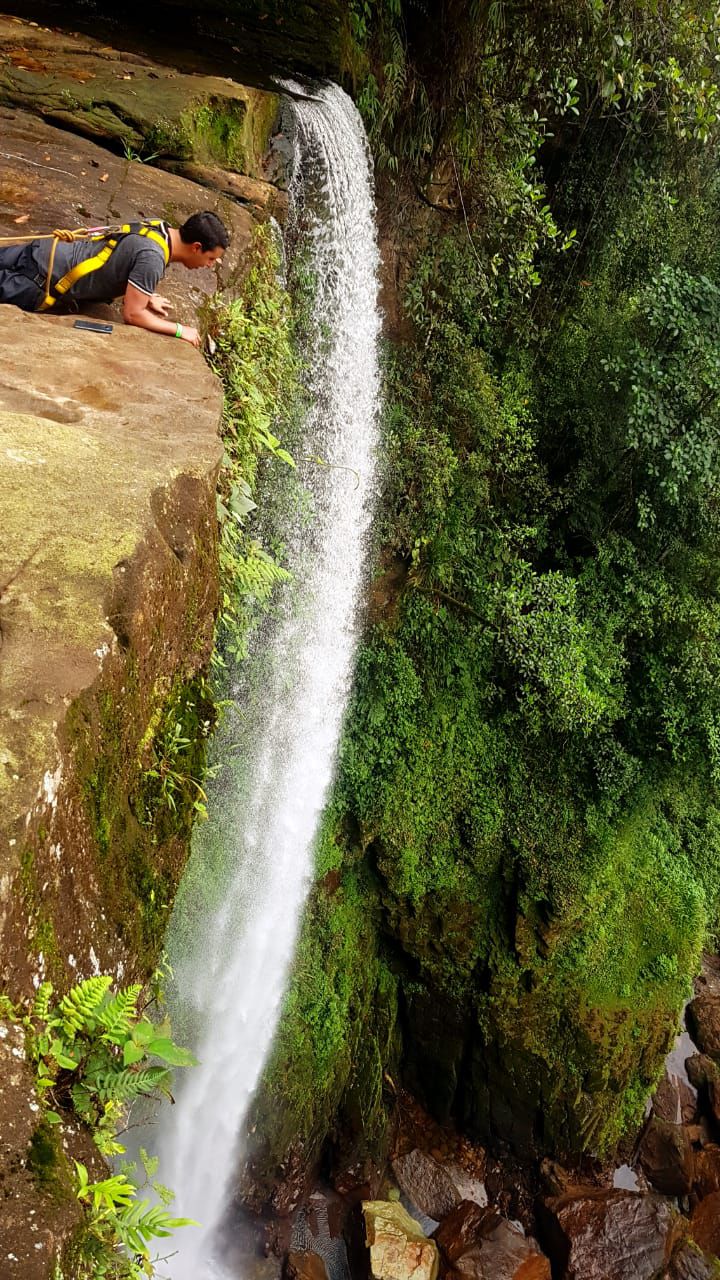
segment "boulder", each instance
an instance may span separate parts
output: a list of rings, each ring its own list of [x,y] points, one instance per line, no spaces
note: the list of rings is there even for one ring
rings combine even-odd
[[[328,1280],[326,1267],[322,1258],[318,1253],[308,1250],[302,1251],[291,1251],[287,1256],[284,1272],[284,1280]]]
[[[486,1206],[488,1202],[488,1197],[484,1182],[479,1178],[471,1174],[459,1164],[452,1163],[445,1166],[447,1173],[451,1179],[461,1201],[471,1201],[482,1207]]]
[[[694,1177],[695,1155],[687,1130],[681,1125],[663,1120],[653,1115],[645,1131],[639,1153],[640,1164],[649,1182],[661,1193],[671,1196],[682,1196],[688,1194],[692,1186]]]
[[[545,1203],[549,1215],[548,1236],[564,1265],[563,1280],[650,1280],[669,1261],[674,1243],[673,1230],[678,1216],[668,1201],[655,1194],[644,1195],[622,1190],[604,1190],[567,1195]]]
[[[694,1189],[699,1198],[703,1198],[715,1192],[720,1191],[720,1146],[713,1143],[709,1143],[696,1154],[695,1161],[695,1170]]]
[[[720,995],[705,991],[687,1005],[686,1018],[688,1029],[700,1052],[720,1061]]]
[[[434,1233],[434,1238],[445,1258],[453,1265],[466,1252],[476,1244],[498,1224],[500,1216],[494,1209],[482,1207],[473,1202],[463,1201],[453,1212],[446,1217]]]
[[[372,1275],[378,1280],[436,1280],[439,1266],[439,1255],[437,1245],[425,1236],[419,1225],[397,1201],[365,1201],[363,1207],[366,1230],[366,1239],[370,1252],[370,1263]]]
[[[716,1191],[701,1200],[693,1212],[691,1219],[691,1230],[694,1241],[703,1250],[711,1254],[720,1255],[720,1191]]]
[[[397,1158],[392,1163],[393,1171],[401,1189],[409,1200],[424,1214],[438,1222],[452,1212],[461,1203],[461,1197],[452,1179],[440,1163],[419,1149],[415,1149],[405,1155]]]
[[[461,1255],[454,1264],[453,1275],[468,1280],[551,1280],[551,1269],[550,1262],[533,1239],[525,1236],[517,1227],[505,1220],[501,1220],[481,1241]]]
[[[691,1056],[687,1061],[688,1076],[691,1082],[697,1089],[701,1108],[720,1126],[720,1068],[706,1053]]]
[[[715,1259],[706,1257],[692,1242],[684,1242],[672,1259],[668,1267],[659,1278],[659,1280],[717,1280],[720,1275],[720,1267]]]
[[[653,1115],[659,1119],[675,1125],[693,1123],[697,1112],[697,1101],[695,1092],[686,1081],[677,1075],[666,1070],[653,1098]]]

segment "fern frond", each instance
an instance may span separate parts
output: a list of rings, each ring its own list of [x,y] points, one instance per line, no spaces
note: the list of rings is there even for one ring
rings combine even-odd
[[[49,981],[45,981],[40,986],[37,991],[32,1010],[32,1016],[43,1022],[47,1021],[49,1014],[49,1010],[50,1000],[54,991],[53,984]]]
[[[158,1206],[152,1206],[146,1199],[133,1204],[115,1215],[115,1224],[119,1236],[127,1248],[139,1253],[144,1252],[146,1246],[152,1239],[170,1236],[175,1228],[186,1225],[196,1225],[191,1220],[172,1217],[166,1210]]]
[[[98,1075],[93,1083],[102,1101],[129,1102],[139,1096],[149,1096],[155,1093],[168,1091],[171,1075],[167,1068],[151,1067],[140,1071],[128,1069],[117,1072],[108,1072]]]
[[[100,1009],[97,1014],[97,1021],[102,1030],[102,1039],[117,1045],[122,1045],[129,1034],[133,1024],[137,1017],[137,1002],[142,989],[141,984],[134,984],[111,997]]]
[[[111,975],[98,975],[85,980],[69,991],[60,1002],[59,1013],[68,1034],[76,1034],[83,1030],[93,1031],[97,1021],[97,1012],[112,981]]]

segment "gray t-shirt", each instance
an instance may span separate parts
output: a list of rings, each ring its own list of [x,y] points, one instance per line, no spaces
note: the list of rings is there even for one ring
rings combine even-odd
[[[82,277],[75,283],[65,298],[86,301],[103,301],[124,295],[128,282],[147,295],[153,295],[165,271],[165,258],[161,246],[151,239],[136,233],[128,233],[120,240],[106,263]],[[103,240],[79,240],[71,243],[58,242],[53,265],[53,285],[78,263],[97,254],[103,247]],[[33,247],[33,256],[44,284],[49,261],[51,240],[36,241]],[[168,240],[168,225],[164,223],[156,229]]]

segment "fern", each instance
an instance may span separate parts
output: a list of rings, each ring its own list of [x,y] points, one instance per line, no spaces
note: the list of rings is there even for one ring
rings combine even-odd
[[[162,1207],[150,1205],[149,1200],[136,1201],[114,1216],[117,1234],[128,1249],[140,1254],[144,1253],[148,1242],[155,1238],[169,1237],[176,1228],[187,1225],[197,1225],[193,1220],[173,1217]]]
[[[260,601],[266,600],[277,582],[286,580],[289,576],[255,540],[248,542],[245,556],[236,560],[234,566],[235,586],[240,593],[253,596]]]
[[[39,986],[32,1008],[32,1016],[37,1019],[43,1022],[47,1021],[49,1017],[49,1007],[54,988],[50,981],[45,981]]]
[[[165,1067],[150,1067],[139,1071],[128,1069],[116,1072],[111,1071],[102,1073],[88,1080],[89,1087],[96,1091],[101,1101],[127,1103],[140,1096],[151,1096],[157,1092],[168,1093],[171,1073]]]
[[[98,975],[85,980],[70,990],[61,1000],[58,1011],[66,1034],[75,1035],[82,1031],[91,1032],[95,1030],[98,1018],[98,1010],[112,982],[111,975]]]
[[[133,1024],[137,1019],[137,1004],[142,988],[140,984],[135,984],[119,992],[108,1000],[99,1011],[98,1022],[103,1029],[101,1038],[105,1041],[119,1046],[123,1045],[129,1034]]]

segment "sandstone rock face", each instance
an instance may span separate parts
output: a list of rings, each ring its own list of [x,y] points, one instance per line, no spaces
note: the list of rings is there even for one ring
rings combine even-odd
[[[451,1178],[442,1165],[419,1149],[415,1149],[406,1155],[398,1157],[393,1163],[392,1167],[401,1189],[416,1208],[435,1221],[439,1221],[454,1210],[460,1202],[461,1198]]]
[[[559,1254],[565,1258],[564,1280],[651,1280],[670,1258],[673,1242],[673,1229],[677,1216],[669,1202],[656,1195],[644,1195],[618,1190],[584,1195],[580,1194],[563,1197],[547,1203],[551,1218],[551,1231]]]
[[[708,991],[695,998],[687,1007],[686,1015],[688,1028],[701,1053],[720,1062],[720,995]]]
[[[255,224],[250,212],[225,196],[209,191],[185,179],[144,164],[120,159],[94,144],[57,129],[27,113],[0,107],[1,148],[14,156],[2,165],[0,177],[0,237],[51,231],[58,227],[98,226],[148,217],[166,217],[177,225],[193,212],[208,208],[219,215],[231,233],[231,245],[223,261],[220,278],[227,283],[242,264]],[[191,273],[176,264],[170,264],[160,289],[173,305],[172,317],[193,324],[199,307],[217,288],[215,273],[207,267]],[[112,312],[121,319],[117,303]],[[15,220],[19,217],[26,219],[20,226]]]
[[[121,52],[87,36],[52,31],[14,18],[0,16],[0,105],[24,108],[93,140],[110,140],[133,152],[214,163],[259,179],[270,128],[277,113],[277,95],[242,86],[224,77],[181,73],[138,53]]]
[[[328,75],[337,79],[340,73],[343,25],[347,18],[347,7],[338,0],[301,0],[290,5],[286,0],[210,0],[200,7],[187,0],[149,0],[143,10],[144,29],[166,44],[173,33],[181,47],[205,51],[211,46],[224,55],[225,65],[242,79],[237,67],[245,67],[247,78],[263,68],[297,70],[313,76]],[[112,23],[117,23],[118,13],[113,0],[98,0],[92,11],[94,31],[99,17],[106,14]]]
[[[77,331],[72,317],[50,319],[0,307],[0,504],[3,514],[0,567],[3,682],[0,697],[0,927],[3,981],[16,997],[46,975],[60,983],[101,970],[129,975],[143,969],[141,938],[145,922],[124,859],[121,832],[132,841],[137,859],[146,837],[130,802],[128,769],[139,773],[138,747],[160,705],[178,683],[189,680],[208,659],[217,594],[215,488],[221,448],[217,433],[221,409],[221,389],[200,355],[187,344],[119,325],[109,336]],[[176,884],[185,856],[182,840],[156,844],[146,872]]]
[[[39,1108],[34,1087],[35,1071],[25,1057],[23,1029],[18,1024],[0,1021],[0,1192],[2,1207],[0,1214],[0,1274],[4,1280],[46,1280],[52,1273],[52,1261],[60,1244],[82,1222],[82,1210],[74,1194],[71,1160],[75,1158],[85,1164],[95,1179],[107,1176],[107,1169],[87,1131],[77,1127],[64,1126],[62,1131],[39,1125]]]
[[[645,1132],[640,1150],[640,1162],[647,1179],[656,1190],[668,1196],[683,1196],[689,1192],[693,1184],[695,1165],[695,1156],[689,1134],[684,1126],[662,1120],[653,1115]]]
[[[366,1238],[370,1253],[370,1267],[375,1280],[437,1280],[439,1261],[437,1245],[425,1236],[418,1224],[398,1202],[378,1201],[365,1201],[362,1206],[366,1227]]]

